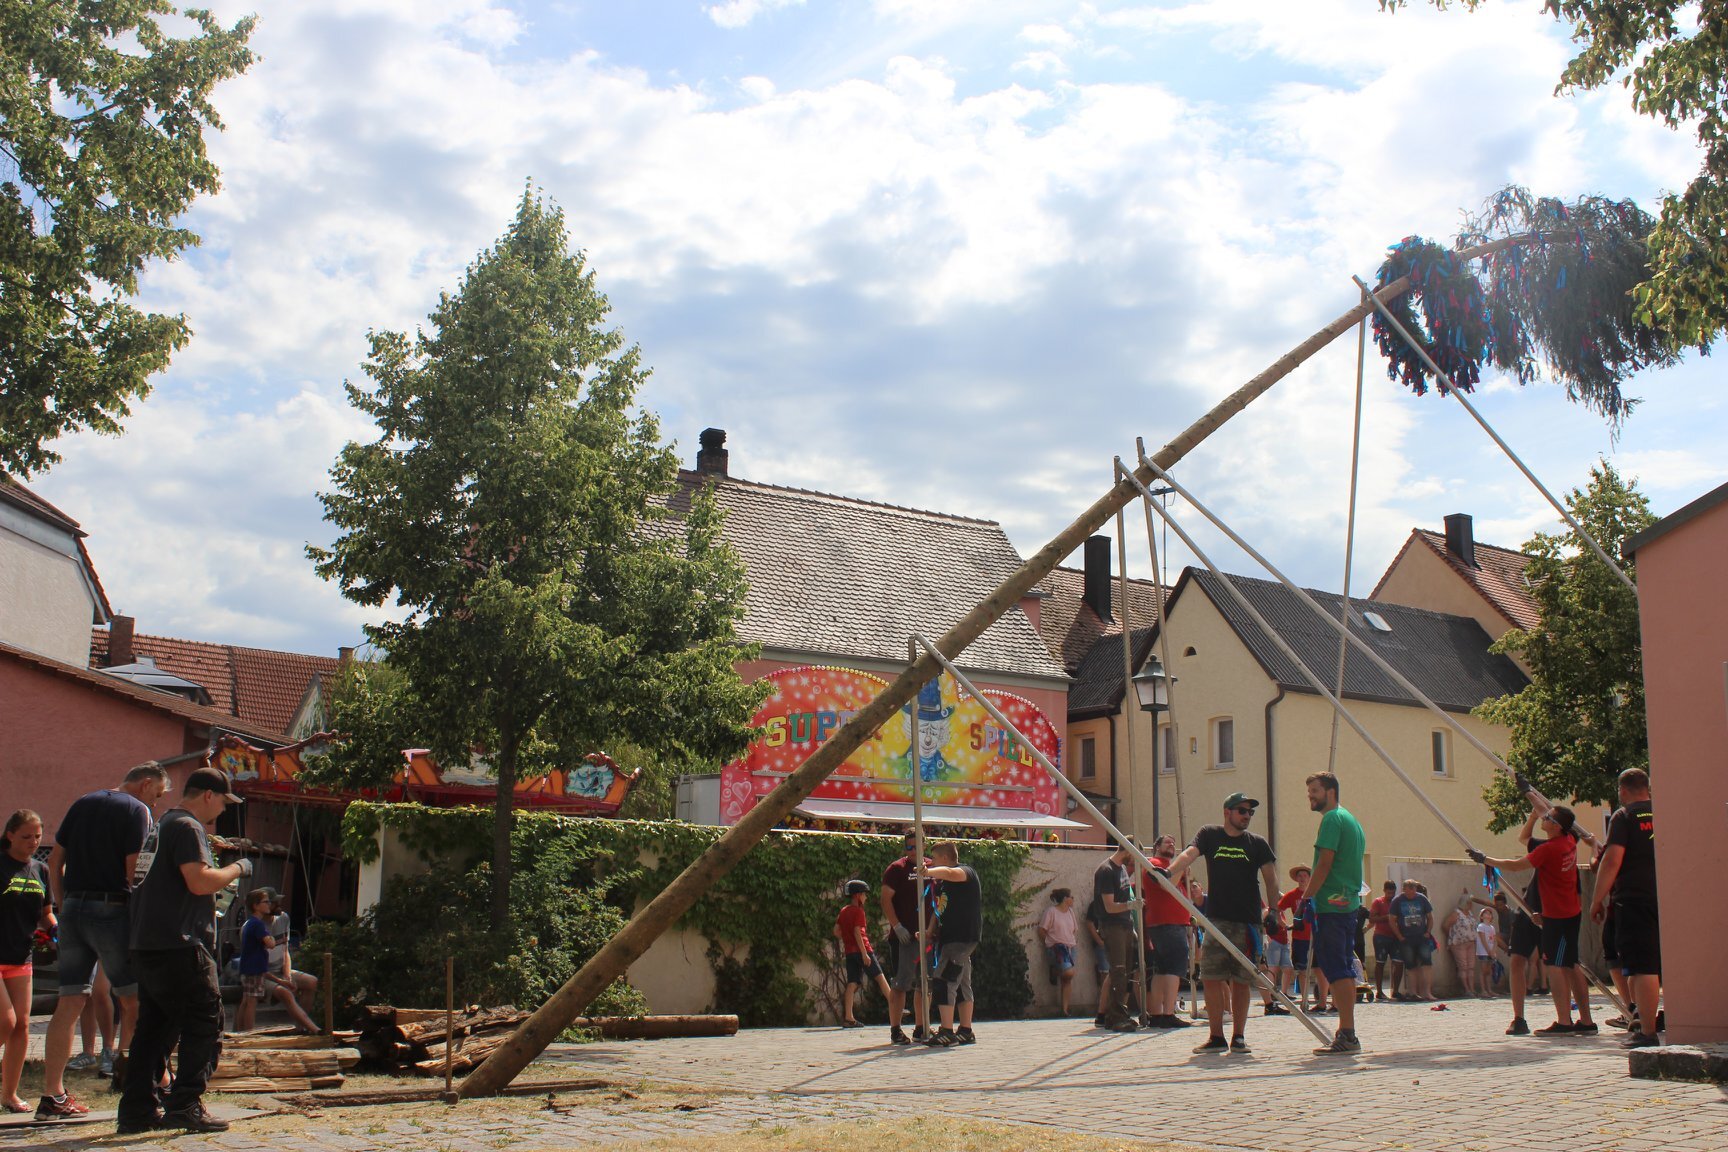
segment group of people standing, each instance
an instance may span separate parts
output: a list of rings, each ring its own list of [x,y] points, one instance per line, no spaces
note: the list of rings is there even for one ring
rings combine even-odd
[[[59,997],[46,1034],[43,1095],[33,1111],[42,1121],[82,1115],[90,1110],[65,1088],[73,1036],[100,967],[119,1005],[118,1130],[121,1135],[168,1129],[213,1133],[229,1126],[203,1109],[202,1096],[220,1054],[223,1013],[218,980],[215,894],[253,872],[250,859],[216,867],[207,831],[229,806],[241,803],[225,773],[208,767],[191,771],[175,805],[155,820],[153,810],[170,789],[169,776],[160,763],[148,762],[131,769],[118,787],[90,793],[73,803],[57,828],[46,864],[34,857],[46,831],[43,818],[24,809],[9,817],[0,846],[0,969],[7,991],[0,1029],[6,1047],[0,1063],[0,1108],[19,1114],[33,1110],[17,1094],[27,1041],[35,947],[53,937],[58,945]],[[177,1047],[173,1078],[164,1089],[170,1058]]]

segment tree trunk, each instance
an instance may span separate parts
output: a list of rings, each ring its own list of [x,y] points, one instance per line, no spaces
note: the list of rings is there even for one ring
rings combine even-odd
[[[510,886],[513,872],[512,835],[514,797],[517,769],[518,741],[515,732],[506,730],[501,736],[495,771],[497,783],[494,805],[493,852],[493,881],[490,906],[490,926],[494,934],[508,928],[510,920]]]
[[[927,653],[899,676],[642,909],[465,1081],[459,1093],[464,1099],[495,1094],[505,1087],[682,915],[881,726],[914,697],[921,686],[940,672],[940,665]],[[1076,520],[1030,558],[934,644],[951,661],[1117,511],[1139,494],[1127,478],[1120,480]],[[1364,300],[1315,333],[1203,415],[1153,457],[1161,469],[1171,468],[1226,421],[1375,309]],[[1534,236],[1498,240],[1457,254],[1460,260],[1471,260]],[[1400,278],[1375,293],[1384,302],[1395,298],[1410,288],[1408,278]],[[1150,487],[1156,478],[1149,468],[1139,467],[1133,474]]]

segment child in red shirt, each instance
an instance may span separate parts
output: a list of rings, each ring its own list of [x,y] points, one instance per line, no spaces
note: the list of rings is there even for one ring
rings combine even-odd
[[[846,980],[843,996],[842,1028],[853,1028],[862,1026],[854,1017],[855,994],[867,975],[874,979],[879,990],[886,999],[890,988],[869,940],[865,902],[870,890],[867,882],[855,879],[847,882],[845,888],[846,902],[837,919],[834,932],[841,942],[845,956]]]

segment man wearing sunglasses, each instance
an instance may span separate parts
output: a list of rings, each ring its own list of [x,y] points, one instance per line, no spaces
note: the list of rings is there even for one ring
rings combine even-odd
[[[1256,937],[1265,909],[1277,907],[1280,897],[1273,850],[1265,839],[1248,830],[1260,802],[1238,791],[1224,800],[1223,823],[1201,827],[1188,847],[1170,864],[1171,877],[1181,876],[1201,855],[1207,859],[1208,885],[1206,912],[1221,934],[1252,961],[1258,951]],[[1249,1052],[1244,1032],[1255,975],[1226,951],[1215,934],[1208,931],[1198,964],[1205,989],[1210,1036],[1196,1053]],[[1228,995],[1232,1022],[1232,1039],[1225,1043],[1222,1020]],[[1264,906],[1256,886],[1256,873],[1265,890]]]

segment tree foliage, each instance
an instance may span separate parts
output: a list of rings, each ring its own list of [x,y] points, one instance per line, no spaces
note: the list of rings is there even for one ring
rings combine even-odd
[[[344,664],[332,680],[327,710],[327,729],[338,736],[322,754],[307,759],[301,776],[308,785],[342,791],[380,789],[390,784],[404,765],[402,751],[419,746],[427,726],[424,710],[409,688],[405,674],[385,661],[355,659]]]
[[[1496,643],[1495,650],[1521,657],[1530,669],[1531,683],[1518,693],[1480,704],[1475,715],[1511,730],[1511,747],[1506,761],[1529,777],[1547,796],[1589,803],[1612,803],[1616,794],[1616,776],[1627,767],[1649,768],[1637,598],[1570,529],[1565,534],[1538,534],[1525,544],[1526,576],[1543,618],[1539,629],[1510,631]],[[1588,489],[1572,491],[1567,498],[1568,509],[1610,555],[1617,555],[1624,541],[1655,522],[1646,500],[1605,461],[1592,470]],[[1497,778],[1485,794],[1494,815],[1493,829],[1498,832],[1522,820],[1526,804],[1505,779]]]
[[[602,326],[609,308],[580,252],[569,251],[562,212],[528,191],[502,240],[471,264],[457,293],[442,295],[428,333],[372,332],[367,387],[347,385],[350,402],[377,422],[378,439],[345,446],[332,469],[333,490],[322,494],[326,518],[341,532],[331,549],[308,548],[319,573],[360,604],[379,605],[391,599],[410,610],[404,621],[367,628],[423,710],[424,740],[446,764],[480,754],[499,780],[494,840],[493,923],[500,926],[508,913],[510,803],[514,782],[618,742],[668,761],[720,761],[743,750],[762,689],[741,682],[734,665],[757,654],[735,636],[747,592],[742,564],[721,537],[721,513],[708,488],[685,491],[653,415],[633,409],[645,373],[638,349]]]
[[[222,128],[209,96],[216,83],[244,71],[254,58],[247,47],[254,17],[224,29],[207,11],[189,10],[182,16],[161,0],[0,0],[0,470],[27,475],[59,460],[47,444],[77,428],[117,434],[131,402],[148,394],[151,378],[191,336],[183,317],[145,313],[126,303],[151,259],[171,259],[199,237],[174,223],[196,197],[219,189],[218,170],[206,155],[202,131]],[[188,22],[196,34],[175,39],[163,27]]]
[[[1659,221],[1649,239],[1649,277],[1635,289],[1637,306],[1642,320],[1670,334],[1678,346],[1709,344],[1728,321],[1728,132],[1728,9],[1719,3],[1685,4],[1672,0],[1543,0],[1544,9],[1566,25],[1578,50],[1561,75],[1556,94],[1600,88],[1617,79],[1630,92],[1633,109],[1676,129],[1692,127],[1704,154],[1699,173],[1683,191],[1663,196]],[[1380,0],[1381,9],[1396,10],[1410,0]],[[1462,7],[1473,10],[1482,0],[1458,0]],[[1437,8],[1449,7],[1448,0],[1432,0]]]

